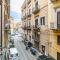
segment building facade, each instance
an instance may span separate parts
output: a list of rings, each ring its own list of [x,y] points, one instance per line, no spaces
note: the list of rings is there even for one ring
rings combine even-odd
[[[8,34],[10,29],[10,25],[8,24],[10,24],[9,19],[10,21],[9,17],[10,19],[10,0],[0,0],[1,8],[0,15],[1,15],[0,19],[1,17],[0,21],[1,19],[0,25],[1,31],[0,29],[1,33],[1,39],[0,42],[1,40],[1,45],[2,49],[7,48],[8,44]]]
[[[10,21],[11,19],[10,24],[11,35],[12,34],[19,33],[23,33],[20,31],[22,24],[22,22],[21,21],[17,21],[16,19],[16,21],[11,17]]]
[[[22,26],[24,27],[22,27],[24,30],[25,37],[26,39],[24,40],[28,40],[32,42],[35,48],[43,54],[45,54],[45,55],[53,57],[55,60],[60,60],[60,48],[59,50],[60,46],[60,0],[25,0],[22,6]]]
[[[25,34],[25,38],[33,43],[34,47],[42,53],[46,55],[48,55],[48,43],[47,45],[48,41],[48,1],[44,0],[40,1],[41,0],[25,0],[22,6],[22,23]],[[44,37],[44,38],[43,39],[43,37]]]
[[[49,8],[48,12],[49,10],[48,17],[48,24],[50,28],[50,33],[49,38],[50,36],[49,41],[49,55],[55,58],[55,60],[60,60],[60,0],[56,0],[52,1],[54,0],[49,0],[48,3]]]

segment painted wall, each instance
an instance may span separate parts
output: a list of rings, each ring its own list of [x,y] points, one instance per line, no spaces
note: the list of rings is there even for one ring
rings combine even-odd
[[[60,1],[59,0],[55,2],[50,2],[52,1],[48,0],[48,7],[49,5],[48,9],[49,13],[48,11],[48,25],[50,29],[50,24],[52,21],[54,24],[54,28],[55,26],[56,31],[52,30],[50,30],[50,33],[49,38],[50,36],[49,41],[49,55],[56,59],[57,60],[57,52],[59,52],[60,54],[60,46],[58,45],[57,44],[57,35],[60,35],[59,31],[57,29],[57,20],[56,11],[60,6]]]

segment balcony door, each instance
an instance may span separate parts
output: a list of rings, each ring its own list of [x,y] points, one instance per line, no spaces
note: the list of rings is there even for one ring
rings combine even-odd
[[[45,46],[42,45],[42,53],[45,54]]]
[[[38,23],[38,19],[36,19],[35,22],[35,27],[37,27]]]
[[[60,28],[60,11],[58,11],[57,14],[57,28]]]

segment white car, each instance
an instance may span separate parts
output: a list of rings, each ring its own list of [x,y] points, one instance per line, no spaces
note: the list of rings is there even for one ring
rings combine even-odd
[[[9,53],[9,60],[19,60],[19,57],[18,52],[16,48],[10,48]]]

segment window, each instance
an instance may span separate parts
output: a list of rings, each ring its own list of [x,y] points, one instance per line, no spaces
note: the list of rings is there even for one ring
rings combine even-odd
[[[31,11],[29,8],[29,15]]]
[[[57,14],[57,27],[60,27],[60,11],[58,11]]]
[[[41,17],[40,21],[41,25],[45,25],[45,17]]]
[[[29,36],[29,40],[31,41],[31,36]]]
[[[27,36],[28,34],[28,29],[27,31]]]
[[[27,26],[31,27],[29,26],[31,26],[31,22],[30,21],[32,20],[28,20],[28,22]]]
[[[35,21],[35,25],[37,28],[38,23],[38,19],[36,19]]]
[[[42,53],[45,54],[45,46],[42,45]]]
[[[60,36],[57,36],[57,44],[60,45]]]
[[[28,26],[30,27],[31,25],[31,20],[29,18],[27,25]]]

